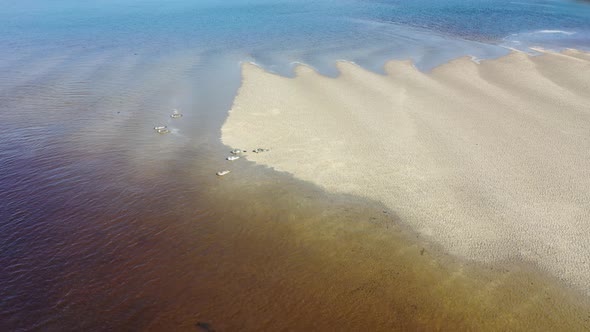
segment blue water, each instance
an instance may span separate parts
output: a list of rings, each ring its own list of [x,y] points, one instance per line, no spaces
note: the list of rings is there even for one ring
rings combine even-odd
[[[190,1],[184,0],[162,1],[28,1],[3,1],[0,13],[0,36],[1,52],[11,55],[89,48],[100,50],[119,48],[132,52],[145,51],[196,50],[200,55],[213,57],[235,55],[240,59],[253,60],[267,66],[286,67],[293,61],[303,61],[329,72],[329,63],[340,58],[357,61],[377,70],[386,58],[414,58],[420,66],[427,69],[454,56],[465,54],[481,57],[497,55],[506,51],[497,46],[514,47],[525,51],[528,46],[541,46],[553,49],[567,47],[590,48],[590,6],[584,2],[563,0],[541,1],[503,1],[499,0],[449,1],[365,1],[351,0],[329,1],[286,0],[280,1]]]
[[[210,249],[225,241],[209,236],[206,228],[219,222],[228,206],[207,198],[208,193],[221,191],[214,173],[227,165],[224,160],[226,149],[219,141],[220,129],[240,83],[240,62],[252,61],[282,75],[292,75],[293,66],[302,61],[326,75],[337,75],[335,60],[353,61],[378,73],[389,59],[413,59],[418,68],[426,71],[457,56],[469,55],[480,59],[500,56],[514,49],[530,52],[531,45],[557,50],[567,47],[590,50],[590,4],[581,1],[421,0],[265,0],[143,0],[0,0],[0,221],[0,330],[137,330],[162,310],[176,310],[190,316],[202,309],[197,285],[221,285],[230,282],[201,268],[218,262],[218,256],[232,249]],[[152,130],[155,125],[168,125],[173,133],[161,137]],[[182,110],[184,117],[178,121],[168,118],[173,107]],[[258,233],[266,230],[249,230],[245,220],[243,234]],[[270,211],[271,218],[282,214]]]

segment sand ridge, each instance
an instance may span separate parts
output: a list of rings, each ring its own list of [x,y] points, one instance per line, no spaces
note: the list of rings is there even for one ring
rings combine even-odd
[[[457,256],[481,261],[520,260],[531,261],[590,294],[590,192],[590,60],[587,53],[569,50],[561,53],[550,53],[534,56],[516,52],[502,58],[474,63],[469,57],[461,58],[440,66],[429,73],[419,72],[409,61],[391,61],[386,66],[387,75],[374,74],[348,62],[337,63],[342,75],[336,78],[323,77],[307,66],[298,66],[295,79],[271,74],[252,64],[243,64],[243,82],[222,130],[222,143],[235,148],[250,146],[270,147],[272,152],[248,155],[248,159],[313,183],[333,192],[359,195],[381,202],[394,211],[412,228]]]

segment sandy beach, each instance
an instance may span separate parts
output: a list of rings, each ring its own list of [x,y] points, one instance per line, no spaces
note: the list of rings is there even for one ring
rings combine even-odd
[[[590,54],[568,49],[561,53],[550,53],[534,56],[516,52],[502,58],[475,63],[468,56],[440,66],[429,73],[420,72],[410,62],[392,61],[386,64],[386,76],[369,72],[352,63],[338,62],[341,75],[336,78],[325,77],[302,65],[296,68],[296,78],[287,78],[272,74],[252,64],[243,64],[243,82],[222,130],[222,142],[232,148],[253,147],[270,148],[270,152],[246,155],[248,159],[320,186],[330,192],[351,194],[380,202],[393,211],[416,232],[456,256],[480,262],[523,261],[534,264],[590,295],[590,136]]]

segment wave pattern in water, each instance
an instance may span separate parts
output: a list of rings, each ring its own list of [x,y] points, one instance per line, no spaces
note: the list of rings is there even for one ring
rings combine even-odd
[[[334,60],[346,58],[378,72],[389,58],[411,58],[424,70],[465,53],[481,58],[506,54],[507,47],[550,46],[588,48],[588,5],[567,1],[525,2],[483,1],[467,2],[341,1],[222,1],[106,1],[96,2],[27,0],[1,3],[0,20],[0,214],[0,330],[144,329],[171,326],[192,329],[195,320],[217,318],[227,327],[241,327],[238,317],[249,327],[274,325],[254,312],[269,313],[286,319],[273,327],[304,326],[305,317],[322,308],[321,301],[311,301],[312,290],[330,289],[329,275],[354,267],[355,259],[321,261],[344,250],[327,239],[347,240],[355,246],[344,249],[375,257],[375,251],[362,251],[363,237],[345,230],[368,213],[364,207],[350,213],[353,203],[340,204],[341,197],[325,197],[313,188],[294,196],[301,184],[244,164],[226,165],[224,148],[219,141],[219,130],[240,82],[239,61],[254,61],[278,73],[290,75],[295,62],[304,62],[329,75],[337,75]],[[332,324],[343,317],[338,310],[353,316],[358,303],[370,304],[370,296],[361,300],[345,291],[348,284],[323,295],[346,304],[329,311]],[[244,166],[239,188],[212,177],[219,168]],[[294,303],[314,302],[289,318],[287,302],[272,310],[273,297],[289,294]],[[410,310],[414,304],[404,302],[396,317],[416,323],[433,312],[426,310],[421,317]],[[360,327],[383,312],[375,308],[374,315],[361,310],[354,326]],[[381,285],[378,263],[374,275],[362,291]],[[168,124],[173,133],[161,137],[151,128]],[[179,120],[169,119],[172,108],[181,109],[185,116]],[[309,196],[329,202],[309,208]],[[352,221],[344,227],[326,220],[344,220],[343,213]],[[277,270],[291,272],[279,276],[266,266],[268,259]],[[306,262],[316,255],[322,263],[309,267]],[[392,286],[417,279],[410,273]],[[319,246],[311,255],[300,243]],[[279,256],[282,261],[266,256],[269,248]],[[390,252],[410,252],[411,244]],[[224,288],[244,291],[238,295],[224,292]],[[327,284],[313,284],[319,274]],[[229,307],[236,295],[241,301]]]
[[[119,49],[132,53],[149,50],[148,53],[182,49],[190,49],[210,56],[237,54],[240,59],[250,56],[263,65],[282,67],[293,61],[310,62],[318,58],[356,60],[365,58],[365,64],[383,63],[384,57],[371,58],[371,52],[362,52],[366,49],[380,52],[396,58],[415,58],[420,66],[424,56],[424,68],[430,68],[455,56],[469,54],[480,57],[501,55],[507,51],[486,44],[501,45],[523,49],[532,46],[589,48],[590,44],[590,31],[588,25],[590,6],[580,2],[562,0],[513,2],[496,0],[460,1],[364,1],[348,0],[335,3],[328,1],[287,0],[281,1],[202,1],[196,2],[183,0],[167,1],[165,7],[158,1],[107,1],[96,4],[82,4],[78,2],[63,0],[48,5],[39,1],[30,0],[22,3],[6,6],[0,16],[1,42],[5,51],[0,53],[0,59],[14,60],[36,56],[40,57],[73,49],[86,48],[99,52],[106,49]],[[571,35],[547,34],[539,41],[536,31],[559,30],[568,31]],[[320,71],[324,70],[321,60],[318,64]]]

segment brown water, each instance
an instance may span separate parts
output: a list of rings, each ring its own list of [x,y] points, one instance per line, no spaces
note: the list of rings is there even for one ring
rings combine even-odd
[[[590,304],[573,290],[523,262],[507,262],[493,266],[462,263],[424,242],[382,205],[357,198],[328,194],[311,185],[254,165],[242,159],[230,164],[224,161],[228,148],[219,144],[219,130],[230,105],[233,76],[208,69],[239,65],[233,58],[222,58],[218,64],[202,63],[195,54],[158,52],[148,57],[125,52],[78,51],[49,56],[36,62],[10,66],[10,77],[1,80],[0,106],[4,127],[0,135],[0,218],[0,331],[181,330],[214,330],[218,331],[303,330],[590,330]],[[166,123],[174,133],[158,136],[152,127]],[[180,108],[186,116],[173,121],[168,117],[172,108]],[[214,172],[227,167],[234,171],[221,179]],[[196,70],[202,76],[193,79]]]

